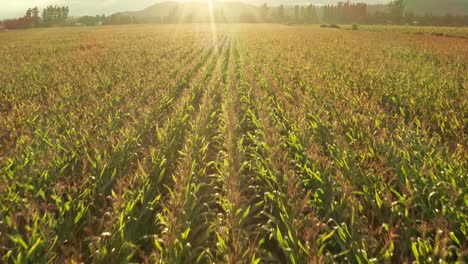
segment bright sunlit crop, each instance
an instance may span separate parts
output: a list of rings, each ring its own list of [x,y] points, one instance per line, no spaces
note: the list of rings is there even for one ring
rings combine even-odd
[[[206,23],[76,27],[0,31],[0,263],[413,263],[462,263],[466,259],[468,230],[467,143],[468,32],[464,29],[384,26],[359,26],[358,30],[348,30],[351,26],[321,28],[316,25],[218,24],[212,20]],[[214,2],[206,1],[206,7],[212,15]]]

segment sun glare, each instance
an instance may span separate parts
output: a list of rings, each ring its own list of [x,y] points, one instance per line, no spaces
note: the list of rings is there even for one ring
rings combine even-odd
[[[205,0],[205,1],[207,4],[209,12],[210,20],[210,26],[213,39],[213,42],[216,43],[217,37],[217,32],[216,23],[215,19],[214,14],[213,0]]]
[[[214,0],[179,0],[180,3],[201,3],[202,5],[206,5],[206,9],[208,14],[208,21],[210,25],[210,29],[213,41],[213,43],[217,43],[217,28],[216,24],[215,13]],[[180,19],[184,19],[182,18],[187,14],[191,12],[191,10],[187,10],[191,7],[188,5],[183,5],[182,12],[182,16],[180,16]]]
[[[205,3],[214,2],[213,0],[179,0],[178,2],[186,3],[191,2]]]

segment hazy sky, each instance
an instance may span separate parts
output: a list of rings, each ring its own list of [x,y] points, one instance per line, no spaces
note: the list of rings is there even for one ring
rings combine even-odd
[[[75,16],[85,15],[108,14],[121,11],[127,11],[140,10],[157,2],[163,2],[160,0],[0,0],[0,19],[19,17],[25,14],[26,10],[35,6],[42,8],[48,5],[65,5],[70,7],[70,15]],[[309,3],[319,4],[339,2],[336,0],[256,0],[243,0],[243,2],[251,2],[256,4],[265,2],[273,4],[283,3],[284,4]],[[356,0],[353,2],[385,3],[390,0]],[[167,2],[171,0],[163,0]],[[238,1],[236,0],[228,0],[231,1]]]
[[[106,14],[120,11],[137,10],[144,8],[158,1],[156,0],[86,0],[0,0],[0,18],[17,17],[24,15],[27,9],[37,6],[41,9],[48,5],[65,5],[70,7],[70,15],[74,16],[87,14],[92,15],[106,13]]]

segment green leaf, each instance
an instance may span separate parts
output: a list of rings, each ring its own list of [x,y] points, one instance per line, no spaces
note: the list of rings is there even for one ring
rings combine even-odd
[[[18,235],[16,236],[8,235],[11,240],[16,244],[18,244],[24,248],[25,249],[29,248],[28,247],[28,246],[22,238],[22,237]]]
[[[282,235],[282,234],[278,226],[277,225],[276,232],[276,237],[279,243],[282,247],[285,247],[284,241]]]
[[[297,244],[301,250],[303,250],[304,253],[308,255],[309,255],[309,252],[308,251],[301,242],[299,239],[297,242]]]
[[[33,245],[29,250],[26,257],[29,258],[34,252],[39,245],[41,241],[40,237],[39,239],[38,237],[36,241]]]
[[[226,244],[224,239],[218,234],[217,235],[218,242],[218,246],[220,250],[220,251],[224,253],[227,252],[228,248]]]
[[[319,240],[321,242],[319,243],[323,243],[325,242],[333,236],[336,231],[336,230],[337,229],[333,230],[329,233],[321,236]]]
[[[252,256],[252,258],[250,262],[252,264],[258,264],[262,261],[261,260],[260,258],[255,258],[255,256]]]
[[[159,252],[163,252],[163,248],[160,243],[158,238],[156,238],[155,240],[154,238],[154,243],[156,247],[159,251]]]
[[[246,219],[249,214],[250,210],[250,205],[244,212],[241,218],[239,219],[238,223],[240,224]]]
[[[415,258],[417,262],[418,264],[419,262],[419,254],[417,246],[417,243],[415,242],[413,242],[411,246],[412,251]]]
[[[382,202],[382,201],[376,189],[375,193],[375,197],[378,208],[381,208],[383,203]]]
[[[189,226],[183,233],[182,236],[182,240],[186,240],[187,239],[189,234],[191,230]]]
[[[457,237],[456,236],[453,232],[450,232],[449,234],[451,238],[456,244],[460,246],[461,244]]]

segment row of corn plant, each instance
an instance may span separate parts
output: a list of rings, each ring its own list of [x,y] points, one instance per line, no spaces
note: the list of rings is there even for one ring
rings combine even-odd
[[[349,172],[349,168],[350,170],[348,163],[350,163],[352,171],[352,174],[349,174],[350,176],[353,175],[353,176],[362,175],[362,174],[356,166],[356,165],[360,166],[357,164],[353,164],[357,157],[353,158],[354,155],[353,150],[346,150],[345,152],[341,152],[341,153],[345,153],[347,152],[349,154],[345,154],[350,157],[345,157],[345,159],[342,159],[342,154],[340,154],[340,157],[336,156],[337,152],[332,149],[328,152],[331,153],[336,153],[332,155],[334,159],[336,159],[337,164],[341,164],[346,166],[342,168]],[[383,198],[378,197],[382,195],[381,190],[385,190],[386,188],[381,186],[381,185],[376,186],[378,187],[374,186],[372,187],[377,189],[369,190],[368,188],[364,188],[364,192],[362,193],[371,194],[368,199],[375,201],[372,203],[376,204],[376,200],[378,205],[375,206],[370,208],[368,207],[360,211],[373,212],[378,212],[380,207],[382,207],[382,201],[380,201],[384,199],[384,197],[386,201],[387,199],[388,198],[384,196]],[[365,182],[360,182],[355,180],[360,178],[353,177],[348,180],[355,186],[363,183]],[[353,129],[355,131],[359,131],[359,126],[355,126],[350,132],[349,130],[345,132],[347,137],[351,137],[351,133],[353,133]],[[383,251],[383,258],[385,258],[391,254],[387,251]],[[313,122],[311,128],[312,129],[318,125],[320,126],[320,123]],[[341,110],[345,112],[346,114],[346,109],[354,109],[349,107],[349,103],[346,107]],[[388,224],[383,223],[387,230],[388,228]],[[390,240],[391,245],[387,245],[391,248],[393,248],[391,241]],[[353,143],[356,144],[357,140],[354,140]],[[346,120],[346,118],[341,118],[341,120]],[[293,97],[294,99],[294,96],[290,96],[287,98]],[[318,89],[315,89],[311,91],[315,91]],[[301,97],[297,97],[295,98],[299,98]],[[369,133],[369,137],[371,136]],[[385,217],[381,218],[384,219]],[[411,225],[414,226],[414,224]],[[355,96],[351,97],[352,98]],[[390,211],[389,209],[388,212]]]
[[[168,26],[133,26],[0,32],[0,234],[0,258],[6,263],[67,262],[252,263],[369,263],[463,263],[467,257],[468,247],[466,128],[468,49],[464,39],[390,32],[340,31],[301,26],[217,25],[216,29],[202,25],[172,25]]]
[[[295,253],[295,257],[304,259],[307,255],[308,261],[318,261],[320,255],[333,253],[333,258],[338,259],[343,256],[351,249],[356,256],[357,260],[367,258],[357,253],[360,247],[350,245],[353,240],[352,235],[347,232],[347,224],[355,225],[353,217],[351,223],[347,223],[344,212],[343,207],[338,207],[335,199],[339,199],[340,203],[349,202],[336,188],[336,184],[320,164],[309,157],[306,153],[302,142],[303,140],[295,124],[290,122],[277,100],[277,96],[281,96],[282,91],[271,89],[277,85],[273,82],[267,81],[256,65],[253,65],[253,70],[256,74],[256,80],[259,90],[263,90],[262,100],[268,103],[268,110],[271,122],[269,134],[277,134],[271,138],[278,138],[284,142],[278,144],[286,154],[281,162],[284,170],[279,175],[289,175],[283,181],[287,183],[290,202],[289,214],[294,221],[294,230],[297,230],[295,245],[300,250]],[[340,209],[340,215],[334,215],[333,211]],[[273,123],[279,124],[277,129]],[[329,228],[322,222],[327,222]],[[327,219],[321,218],[330,217]]]
[[[149,154],[151,158],[141,163],[134,175],[141,181],[132,187],[138,187],[122,194],[123,201],[116,205],[114,217],[110,217],[114,227],[112,232],[108,232],[109,238],[96,237],[96,242],[92,246],[98,254],[93,257],[105,262],[116,258],[124,260],[137,259],[143,260],[151,257],[151,251],[157,248],[152,244],[157,242],[156,238],[160,225],[158,215],[163,209],[162,200],[169,195],[173,181],[170,174],[176,169],[175,165],[180,157],[180,151],[191,114],[199,103],[200,97],[203,93],[203,84],[208,80],[220,52],[215,52],[215,56],[211,60],[210,66],[202,71],[199,80],[195,80],[190,85],[190,92],[187,93],[176,111],[174,118],[168,119],[168,123],[162,127],[157,129],[153,137],[158,137],[150,145]]]
[[[53,222],[48,224],[53,224],[57,226],[56,231],[58,233],[62,236],[66,234],[65,230],[73,230],[72,226],[76,225],[84,221],[83,216],[88,216],[84,213],[88,210],[89,203],[83,202],[89,197],[91,198],[89,189],[85,191],[76,193],[77,197],[71,197],[72,194],[66,196],[60,197],[56,197],[53,193],[51,196],[59,210],[56,214],[60,213],[60,218],[67,219],[66,222]],[[68,244],[71,242],[66,238],[63,237],[56,239],[60,242],[64,241]],[[89,188],[87,184],[83,184],[81,188]],[[159,109],[161,114],[168,109]],[[102,175],[102,173],[96,172],[95,175]],[[57,242],[53,242],[55,243],[51,246],[56,246]],[[64,206],[65,210],[61,210],[62,206]],[[97,177],[95,176],[91,175],[91,178]],[[75,230],[71,232],[76,232],[80,230]],[[87,214],[91,217],[93,214]],[[144,121],[149,124],[148,120]],[[153,109],[153,116],[155,112]],[[93,185],[93,181],[88,181],[92,183]],[[171,101],[168,98],[167,101]]]
[[[252,174],[249,154],[255,146],[249,139],[249,135],[256,129],[252,115],[253,109],[250,84],[247,80],[245,62],[241,55],[241,51],[236,40],[231,55],[232,59],[226,79],[226,84],[223,99],[220,132],[220,139],[223,143],[217,162],[216,198],[220,213],[213,226],[216,234],[216,260],[229,263],[258,263],[260,259],[259,242],[260,244],[259,228],[261,224],[263,203],[262,198],[257,191],[261,183]]]
[[[34,230],[38,230],[44,234],[49,229],[47,226],[59,224],[46,216],[54,216],[54,214],[46,215],[50,209],[42,209],[45,204],[55,201],[54,203],[58,210],[54,217],[59,216],[69,209],[61,209],[64,208],[70,208],[72,204],[70,196],[64,194],[58,197],[56,192],[53,192],[54,188],[58,184],[56,181],[61,179],[60,175],[76,175],[71,168],[75,166],[75,164],[66,163],[74,160],[80,162],[77,158],[78,149],[83,141],[77,141],[76,150],[72,149],[72,153],[70,158],[63,154],[61,155],[66,159],[55,159],[50,168],[46,169],[37,168],[41,173],[36,177],[30,177],[27,183],[21,184],[20,180],[17,182],[18,186],[11,186],[6,194],[9,197],[19,197],[15,193],[25,195],[20,201],[26,202],[31,199],[29,193],[31,193],[36,201],[34,207],[42,213],[46,218],[41,219],[44,224],[35,222],[35,226]],[[5,169],[9,178],[15,178],[15,166],[12,161]],[[22,236],[19,234],[12,234],[15,241],[23,241],[29,232],[28,231]],[[12,212],[18,210],[14,204],[2,203]],[[29,215],[25,215],[19,216],[25,219],[37,219],[37,213]],[[13,225],[18,224],[11,220],[10,216],[6,214],[7,225]],[[43,243],[35,247],[36,250],[42,248],[46,245],[43,238]],[[82,205],[76,208],[80,213],[84,209]],[[12,251],[5,255],[7,257],[13,253]],[[56,232],[62,232],[59,228]],[[67,180],[63,183],[69,182],[71,180]],[[106,96],[106,101],[110,98]],[[31,246],[36,245],[32,242]],[[29,223],[21,223],[26,225]]]
[[[125,162],[135,166],[125,173],[122,173],[121,176],[116,178],[113,185],[118,183],[119,179],[138,169],[138,163],[146,152],[145,149],[151,146],[154,150],[154,143],[162,141],[162,135],[158,128],[159,124],[163,119],[157,122],[154,118],[170,118],[167,120],[182,121],[177,125],[176,123],[168,125],[179,137],[184,135],[183,125],[187,120],[186,112],[180,117],[173,119],[166,115],[171,112],[175,100],[180,96],[183,98],[188,98],[189,101],[198,100],[194,96],[191,82],[201,79],[206,79],[206,74],[203,68],[207,61],[211,61],[212,66],[216,56],[212,47],[209,52],[205,53],[201,60],[196,63],[194,67],[190,67],[186,77],[178,84],[174,88],[169,94],[162,98],[162,104],[154,108],[153,115],[146,119],[142,127],[134,131],[140,136],[131,138],[137,138],[140,142],[134,147],[139,148],[143,147],[139,155],[134,157],[134,162]],[[170,145],[166,158],[174,161],[167,163],[171,167],[178,156],[177,149],[177,145],[181,140],[177,140],[173,142],[168,141]],[[112,252],[112,246],[109,254],[102,254],[94,255],[93,258],[100,259],[112,259],[116,252]],[[101,194],[103,190],[99,189],[98,193],[103,197],[102,202],[107,206],[109,201],[105,201],[112,193],[113,188],[108,188],[109,192],[105,195]],[[126,238],[133,242],[140,242],[135,244],[143,243],[143,241],[135,241],[131,239],[137,236],[137,239],[142,239],[137,235],[142,234],[135,229],[135,233],[126,233],[131,235]],[[101,236],[93,237],[97,243],[91,245],[90,249],[98,247],[101,243]],[[108,234],[107,230],[100,230],[92,234]],[[119,217],[118,213],[114,218],[110,217],[110,222]],[[113,170],[108,170],[111,178],[116,176],[112,176]],[[101,213],[109,214],[100,208]],[[132,151],[125,150],[125,153],[132,153]],[[167,137],[168,140],[177,138],[171,137]],[[176,114],[180,111],[175,108]],[[162,161],[159,161],[157,165],[160,165]],[[183,92],[186,95],[179,95]],[[126,182],[127,178],[122,180]],[[181,102],[184,104],[185,99]],[[96,215],[96,212],[91,215]],[[100,222],[100,219],[95,219]],[[146,198],[150,198],[148,195]],[[175,127],[170,126],[175,125]]]
[[[174,187],[170,192],[169,198],[165,203],[164,207],[159,217],[163,231],[159,239],[154,242],[160,244],[159,253],[163,262],[176,263],[187,263],[206,262],[211,258],[214,251],[211,237],[210,224],[211,220],[215,215],[213,211],[213,205],[211,188],[214,154],[217,147],[215,139],[218,125],[217,120],[219,105],[219,87],[222,77],[224,61],[228,59],[225,55],[230,49],[223,47],[225,50],[221,55],[216,67],[212,69],[211,79],[208,84],[198,86],[205,91],[198,107],[193,110],[197,113],[193,115],[190,134],[187,138],[182,152],[183,158],[178,165],[176,170],[172,176],[174,183]]]

